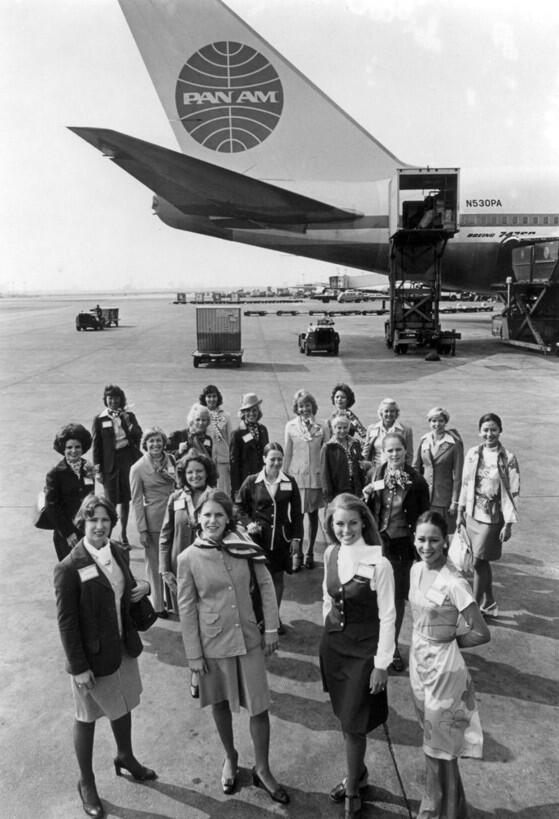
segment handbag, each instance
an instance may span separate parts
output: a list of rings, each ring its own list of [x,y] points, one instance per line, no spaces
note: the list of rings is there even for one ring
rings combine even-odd
[[[256,575],[253,562],[251,558],[248,559],[250,574],[250,582],[249,589],[256,622],[261,633],[264,633],[264,620],[262,600],[261,594]]]
[[[143,632],[149,629],[157,619],[157,615],[147,595],[146,595],[136,602],[130,604],[130,614],[136,629]]]
[[[465,574],[471,574],[473,571],[473,551],[470,539],[464,526],[460,524],[457,528],[452,538],[449,549],[448,554],[449,559],[458,570]]]
[[[38,493],[36,507],[33,516],[33,523],[36,528],[46,530],[54,530],[54,526],[52,522],[48,511],[46,507],[46,498],[45,491],[43,490]]]
[[[369,717],[366,729],[367,733],[373,730],[380,725],[387,722],[389,710],[388,709],[388,701],[386,688],[374,694],[369,691]]]

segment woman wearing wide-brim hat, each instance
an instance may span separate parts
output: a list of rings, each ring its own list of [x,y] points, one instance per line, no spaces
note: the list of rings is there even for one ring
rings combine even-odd
[[[53,526],[53,540],[58,560],[63,559],[83,535],[74,522],[74,518],[84,498],[94,490],[94,475],[93,466],[82,457],[91,447],[92,439],[90,433],[82,424],[71,423],[61,427],[54,440],[52,448],[64,458],[47,473],[45,484],[45,506],[47,514]]]
[[[270,440],[267,428],[259,422],[262,417],[261,401],[256,393],[247,393],[242,396],[239,412],[240,422],[238,429],[234,430],[231,437],[230,450],[231,490],[234,499],[245,478],[260,471],[262,467],[264,449]]]

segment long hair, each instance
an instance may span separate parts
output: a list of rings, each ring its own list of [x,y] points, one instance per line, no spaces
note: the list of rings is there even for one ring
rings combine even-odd
[[[204,507],[210,501],[219,504],[224,510],[228,518],[228,522],[226,526],[226,532],[230,532],[235,530],[237,523],[233,501],[231,499],[226,493],[218,489],[211,489],[207,494],[202,505],[199,510],[198,515],[198,522]],[[198,531],[201,531],[200,523],[198,523]]]
[[[382,545],[381,537],[376,523],[369,509],[363,500],[349,493],[342,493],[335,497],[328,507],[325,524],[325,528],[329,538],[332,543],[337,543],[339,542],[335,535],[333,527],[333,517],[336,511],[340,509],[352,512],[357,512],[360,516],[363,523],[363,529],[362,534],[366,543],[370,545]]]

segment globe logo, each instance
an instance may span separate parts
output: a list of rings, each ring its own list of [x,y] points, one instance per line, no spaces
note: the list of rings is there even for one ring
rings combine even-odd
[[[264,56],[247,45],[231,41],[222,41],[207,45],[190,57],[181,71],[176,86],[176,106],[179,117],[186,130],[199,144],[213,151],[232,153],[248,150],[262,143],[272,132],[278,123],[283,107],[283,89],[277,72]]]

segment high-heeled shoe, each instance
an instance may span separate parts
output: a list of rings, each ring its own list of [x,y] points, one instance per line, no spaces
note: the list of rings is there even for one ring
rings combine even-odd
[[[347,795],[346,793],[344,805],[344,819],[358,819],[361,815],[362,802],[359,795]]]
[[[125,762],[118,758],[114,758],[114,765],[116,776],[122,776],[122,769],[128,771],[135,780],[140,781],[157,780],[157,775],[155,771],[142,765],[135,760],[129,762]]]
[[[225,777],[222,772],[221,780],[221,784],[222,788],[224,794],[229,795],[233,794],[236,788],[237,783],[237,779],[239,771],[236,763],[234,772],[232,777]],[[223,768],[229,760],[225,759],[223,764]],[[238,762],[238,755],[237,760]]]
[[[311,570],[315,568],[315,563],[313,554],[309,553],[304,559],[303,565],[305,569],[307,569]]]
[[[95,817],[95,819],[102,819],[105,815],[104,809],[97,793],[95,785],[91,786],[88,786],[91,791],[87,800],[84,796],[81,783],[79,780],[77,784],[77,789],[82,802],[83,810],[88,816]]]
[[[283,787],[280,784],[273,792],[268,788],[257,773],[255,766],[252,769],[252,781],[253,785],[266,791],[271,799],[282,804],[288,804],[290,801],[290,797]]]
[[[344,779],[329,792],[329,796],[330,800],[336,803],[340,803],[344,801],[346,796],[346,776]],[[368,770],[366,766],[364,766],[363,771],[357,783],[359,791],[367,788],[368,782]]]

